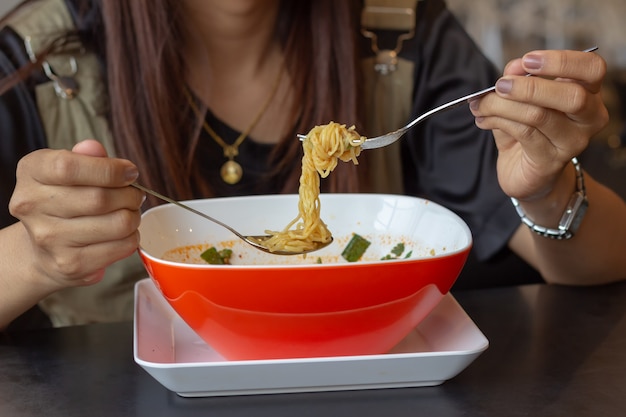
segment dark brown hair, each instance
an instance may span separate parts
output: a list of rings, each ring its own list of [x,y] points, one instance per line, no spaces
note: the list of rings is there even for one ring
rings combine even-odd
[[[93,7],[100,8],[100,17],[104,30],[90,46],[104,47],[106,75],[110,104],[110,124],[117,154],[136,163],[144,184],[180,199],[194,198],[191,184],[200,184],[203,198],[211,196],[211,189],[192,167],[199,129],[190,122],[192,116],[181,86],[186,71],[180,50],[182,19],[178,0],[143,0],[121,1],[83,0],[81,9],[93,12]],[[358,97],[359,73],[357,44],[358,22],[361,0],[282,0],[277,25],[277,33],[284,49],[287,70],[292,78],[296,101],[301,106],[288,113],[293,131],[276,146],[273,161],[276,174],[286,178],[282,192],[297,192],[300,165],[292,162],[301,157],[300,141],[294,140],[296,132],[305,133],[316,125],[336,121],[360,127],[361,101]],[[329,191],[358,191],[357,171],[352,164],[340,164],[327,182]]]

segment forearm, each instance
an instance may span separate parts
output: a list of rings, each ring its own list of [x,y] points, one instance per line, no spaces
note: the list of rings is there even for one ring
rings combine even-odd
[[[40,300],[60,288],[53,281],[43,279],[33,266],[33,254],[26,231],[21,223],[16,223],[0,231],[0,245],[3,249],[0,253],[0,329],[5,328],[13,320],[26,311]]]
[[[541,272],[547,282],[576,285],[587,285],[611,282],[626,278],[626,203],[616,194],[587,175],[585,179],[589,206],[581,225],[575,236],[568,240],[555,240],[537,235],[522,224],[509,243],[511,248]],[[555,213],[551,213],[549,208],[540,221],[547,221],[552,223],[536,223],[552,227],[559,221],[555,214],[563,211],[563,203],[554,206]],[[539,217],[538,211],[534,215]]]

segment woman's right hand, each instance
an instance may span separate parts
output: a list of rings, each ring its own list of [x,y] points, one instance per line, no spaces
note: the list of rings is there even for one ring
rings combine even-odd
[[[107,266],[132,254],[139,245],[140,207],[144,199],[143,193],[129,186],[138,176],[137,167],[128,160],[109,158],[101,144],[93,140],[87,140],[76,145],[72,151],[43,149],[35,151],[20,160],[16,174],[16,186],[9,205],[10,214],[20,220],[28,236],[30,253],[21,260],[31,263],[31,270],[41,278],[51,280],[48,284],[60,288],[96,283],[100,281]]]

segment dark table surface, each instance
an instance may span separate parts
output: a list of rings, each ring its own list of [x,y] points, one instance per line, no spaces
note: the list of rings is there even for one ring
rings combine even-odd
[[[626,416],[626,282],[590,288],[580,288],[540,285],[456,292],[455,297],[490,341],[489,348],[457,376],[439,386],[354,391],[198,398],[183,398],[167,390],[133,361],[133,323],[100,324],[0,335],[0,417],[40,416],[303,416],[568,416]]]

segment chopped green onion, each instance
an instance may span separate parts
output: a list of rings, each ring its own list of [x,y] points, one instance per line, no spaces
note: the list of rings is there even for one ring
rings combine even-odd
[[[401,257],[405,250],[405,246],[403,242],[401,242],[397,244],[391,249],[390,253],[382,257],[381,260],[391,260],[398,259]],[[404,256],[404,260],[408,258],[412,255],[412,251],[410,251]]]
[[[369,246],[371,242],[359,235],[355,233],[350,240],[342,253],[342,257],[349,262],[355,262],[359,260],[363,255]]]
[[[217,265],[230,264],[230,259],[232,255],[232,250],[228,249],[224,249],[219,251],[214,247],[210,247],[210,248],[201,253],[200,257],[208,263],[210,264]]]
[[[395,255],[396,257],[400,257],[404,251],[405,250],[405,246],[404,243],[400,242],[391,250],[391,254]]]

